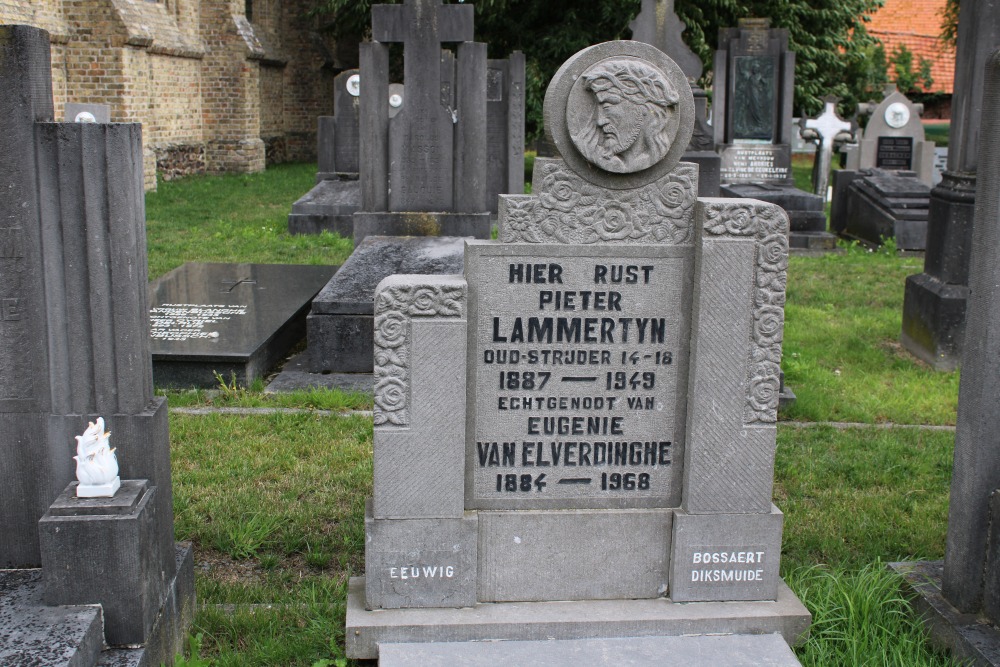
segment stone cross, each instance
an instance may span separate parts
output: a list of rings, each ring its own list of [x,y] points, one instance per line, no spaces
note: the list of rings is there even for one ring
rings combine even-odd
[[[804,130],[811,130],[818,138],[818,148],[813,175],[814,193],[826,198],[829,176],[835,140],[844,133],[852,133],[854,128],[854,123],[844,120],[837,114],[836,105],[838,98],[828,95],[824,100],[824,108],[821,114],[814,118],[804,119],[802,126]]]
[[[451,163],[453,151],[453,126],[457,119],[456,110],[443,105],[441,54],[442,43],[472,41],[474,15],[472,6],[443,5],[440,0],[406,0],[402,6],[376,5],[372,6],[372,39],[381,43],[404,43],[404,83],[407,89],[407,107],[398,114],[392,129],[389,143],[392,185],[389,200],[390,210],[411,211],[438,211],[450,209],[453,186]]]

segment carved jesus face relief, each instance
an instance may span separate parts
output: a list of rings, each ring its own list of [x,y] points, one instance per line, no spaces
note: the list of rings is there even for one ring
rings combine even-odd
[[[585,72],[576,83],[590,94],[585,97],[591,113],[581,113],[582,109],[571,109],[567,119],[572,141],[584,157],[593,164],[607,171],[621,174],[641,171],[660,161],[668,152],[677,129],[675,116],[679,95],[667,77],[648,63],[629,57],[619,57],[600,61]]]

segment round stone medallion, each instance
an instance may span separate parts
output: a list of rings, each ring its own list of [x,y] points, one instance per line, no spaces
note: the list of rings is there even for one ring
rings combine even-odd
[[[346,88],[349,94],[355,97],[358,97],[360,93],[360,74],[354,74],[349,77],[346,84]]]
[[[693,96],[685,75],[676,63],[654,47],[635,41],[616,41],[589,47],[570,58],[555,75],[546,93],[544,112],[546,130],[568,165],[590,182],[612,188],[633,188],[660,178],[675,167],[690,141],[694,123]]]
[[[885,121],[891,128],[898,129],[903,127],[909,122],[910,116],[909,108],[904,104],[900,102],[894,102],[887,107],[884,114]]]

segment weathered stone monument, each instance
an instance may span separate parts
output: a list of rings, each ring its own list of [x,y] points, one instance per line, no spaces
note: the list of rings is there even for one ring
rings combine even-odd
[[[441,0],[407,0],[402,6],[376,5],[372,7],[372,41],[361,44],[361,70],[364,76],[360,99],[362,205],[354,219],[354,236],[356,245],[369,235],[473,236],[486,239],[490,233],[489,207],[486,196],[487,116],[487,73],[486,44],[473,42],[473,6],[442,5]],[[389,119],[388,101],[382,93],[388,85],[388,43],[404,43],[404,83],[407,95],[406,106],[393,118]],[[443,43],[457,43],[457,56],[441,49]]]
[[[932,637],[951,648],[954,659],[976,665],[1000,665],[1000,536],[998,520],[1000,516],[1000,458],[998,447],[1000,436],[1000,343],[996,334],[1000,312],[1000,130],[1000,50],[990,56],[986,74],[977,179],[976,208],[971,250],[968,305],[959,400],[945,558],[942,562],[904,563],[893,564],[919,593],[918,601]]]
[[[901,342],[908,351],[939,370],[953,370],[958,366],[961,358],[968,284],[969,254],[972,248],[971,232],[974,212],[983,99],[982,77],[987,60],[1000,39],[1000,4],[995,0],[968,0],[961,5],[958,29],[955,83],[949,139],[948,168],[944,173],[941,183],[932,190],[930,198],[924,272],[907,277],[904,297]]]
[[[916,172],[919,179],[929,186],[931,182],[935,144],[927,140],[920,118],[923,112],[923,105],[914,103],[896,89],[895,84],[886,88],[885,98],[873,109],[868,109],[869,105],[859,105],[859,110],[872,114],[857,145],[845,147],[846,169],[854,171],[871,168]]]
[[[146,298],[147,273],[140,127],[136,124],[54,123],[48,32],[24,26],[1,26],[0,31],[0,112],[7,123],[0,139],[0,344],[0,522],[4,537],[0,545],[0,587],[4,592],[0,632],[3,664],[77,665],[169,663],[181,646],[194,611],[192,548],[174,545],[167,405],[153,394]],[[75,438],[101,416],[112,433],[122,486],[113,497],[77,498],[74,468]],[[113,647],[101,656],[104,643]]]
[[[515,51],[506,59],[489,59],[487,64],[487,202],[491,213],[496,214],[500,194],[520,194],[524,192],[524,143],[526,79],[525,60],[523,53]]]
[[[308,321],[309,368],[312,373],[371,373],[374,289],[381,279],[398,271],[429,274],[454,271],[462,262],[463,247],[459,237],[489,238],[491,229],[491,203],[495,211],[497,192],[523,192],[524,84],[524,57],[516,52],[507,60],[486,61],[486,44],[473,43],[473,6],[444,5],[438,0],[409,0],[401,6],[375,5],[372,9],[373,42],[361,45],[361,69],[366,81],[386,81],[388,66],[388,42],[404,42],[404,75],[408,98],[404,109],[393,119],[386,114],[386,102],[363,84],[360,103],[362,136],[361,175],[363,206],[354,216],[355,253],[313,301]],[[440,46],[458,41],[457,56]]]
[[[318,168],[316,185],[293,204],[288,220],[289,232],[293,234],[311,234],[329,231],[347,237],[353,236],[353,213],[359,210],[361,199],[359,177],[360,147],[359,102],[361,79],[360,70],[355,69],[342,72],[334,79],[334,116],[322,116],[318,118],[317,144]],[[404,92],[402,84],[390,84],[387,93],[389,117],[394,117],[404,105]]]
[[[713,130],[707,119],[707,93],[698,84],[703,72],[703,65],[700,58],[683,42],[682,35],[686,26],[675,13],[673,0],[643,0],[640,13],[630,24],[632,39],[652,45],[665,53],[679,65],[684,72],[692,89],[695,106],[695,125],[689,145],[682,158],[683,161],[697,164],[699,168],[699,196],[714,197],[719,195],[721,159],[715,148]]]
[[[794,247],[826,249],[835,246],[835,237],[827,232],[824,198],[795,188],[791,174],[792,112],[795,54],[788,49],[788,30],[770,28],[770,19],[740,19],[738,27],[720,30],[713,72],[713,127],[717,146],[722,157],[721,176],[723,196],[755,198],[779,204],[790,218],[790,244]]]
[[[845,146],[846,168],[835,173],[833,199],[831,203],[831,230],[839,234],[873,245],[881,244],[883,238],[894,238],[897,248],[905,250],[924,250],[933,171],[934,143],[926,141],[921,121],[922,105],[914,104],[890,85],[882,102],[877,105],[859,104],[858,111],[871,116],[858,144]]]
[[[375,296],[374,492],[366,513],[366,577],[351,581],[346,632],[348,657],[463,665],[483,644],[458,645],[471,640],[506,640],[491,648],[492,665],[535,648],[547,655],[595,656],[617,645],[616,659],[638,655],[693,655],[707,638],[680,635],[718,635],[723,654],[751,653],[749,634],[767,634],[772,664],[798,664],[787,645],[804,640],[810,615],[778,577],[783,514],[771,503],[787,254],[787,218],[780,207],[756,200],[697,199],[697,166],[680,161],[693,131],[694,103],[685,73],[659,50],[638,41],[621,41],[592,46],[571,57],[553,78],[545,98],[546,131],[563,158],[536,161],[532,195],[501,197],[499,241],[465,240],[465,276],[395,275],[381,282]],[[623,646],[622,637],[643,638]]]

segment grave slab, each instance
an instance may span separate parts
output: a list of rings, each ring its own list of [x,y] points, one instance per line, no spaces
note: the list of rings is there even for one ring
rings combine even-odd
[[[228,381],[233,375],[241,385],[263,375],[303,337],[310,302],[336,272],[337,267],[324,266],[253,264],[187,263],[162,277],[149,286],[152,358],[156,385],[166,387],[217,387],[216,371]]]
[[[915,172],[894,172],[875,169],[863,172],[850,183],[846,198],[846,223],[843,235],[863,242],[871,246],[881,245],[884,239],[893,238],[899,250],[924,250],[926,243],[927,224],[930,201],[930,188],[916,177]]]
[[[778,634],[763,635],[738,635],[671,637],[634,637],[610,639],[549,640],[545,641],[493,641],[437,643],[433,644],[389,643],[379,645],[379,667],[451,667],[455,665],[466,667],[492,667],[497,665],[532,664],[551,667],[626,667],[677,665],[688,667],[793,667],[801,665],[788,645]]]
[[[354,227],[353,214],[360,208],[361,192],[359,181],[346,179],[338,180],[325,179],[319,182],[307,193],[294,203],[288,218],[288,229],[290,234],[316,234],[326,231],[347,238],[353,235]]]
[[[377,659],[379,644],[406,642],[461,642],[487,639],[524,641],[545,640],[552,638],[575,639],[688,635],[693,634],[779,634],[788,645],[797,646],[807,639],[811,615],[785,584],[779,581],[777,601],[676,603],[664,598],[641,600],[607,600],[498,603],[481,603],[463,609],[404,609],[367,611],[364,600],[365,578],[358,577],[350,579],[346,620],[346,657],[357,659]]]
[[[924,620],[924,624],[932,643],[949,651],[952,658],[958,663],[964,661],[975,667],[1000,667],[1000,631],[980,615],[960,612],[942,595],[942,580],[944,561],[889,562],[888,567],[904,579],[904,588],[911,592],[915,610]]]
[[[315,388],[334,388],[346,391],[354,391],[366,393],[371,396],[373,387],[373,375],[362,373],[313,373],[309,372],[310,356],[308,349],[292,356],[284,362],[279,373],[270,380],[265,388],[266,393],[276,393]]]
[[[371,373],[373,368],[373,320],[375,287],[388,276],[399,273],[441,275],[462,273],[465,240],[454,237],[385,237],[371,236],[360,244],[333,278],[329,280],[313,300],[307,323],[311,373]]]

